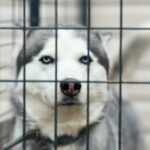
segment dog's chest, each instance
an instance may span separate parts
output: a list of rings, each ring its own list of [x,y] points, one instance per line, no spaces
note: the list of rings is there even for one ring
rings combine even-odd
[[[37,143],[32,144],[34,143],[27,143],[30,145],[27,146],[27,150],[55,150],[55,146],[52,144],[47,143],[49,142],[42,142],[44,141]],[[64,145],[63,146],[61,145],[57,146],[57,150],[81,150],[86,148],[83,148],[84,142],[81,146],[78,142],[73,142],[75,143]]]

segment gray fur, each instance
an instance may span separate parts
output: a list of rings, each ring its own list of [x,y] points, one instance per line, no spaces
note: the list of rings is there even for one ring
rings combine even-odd
[[[31,62],[33,57],[37,55],[42,49],[44,45],[48,38],[54,38],[56,34],[55,30],[51,29],[47,30],[36,30],[30,31],[26,39],[25,47],[25,51],[23,47],[19,54],[17,60],[17,76],[22,66],[27,63]],[[97,32],[95,32],[91,31],[90,34],[89,40],[90,42],[89,46],[89,50],[93,52],[94,54],[98,59],[99,63],[103,65],[107,72],[108,74],[109,66],[109,62],[106,54],[104,49],[102,45],[102,41],[101,38]],[[83,28],[83,30],[75,30],[75,36],[78,38],[85,39],[83,40],[88,41],[87,32],[88,31]],[[60,28],[64,26],[59,26]],[[83,27],[81,26],[76,26],[79,27]],[[58,28],[58,32],[59,34],[59,30]],[[59,39],[59,35],[58,33],[58,37]],[[65,26],[66,28],[68,27],[66,26]],[[87,46],[88,48],[88,43]]]
[[[89,142],[89,150],[118,150],[118,117],[119,103],[118,98],[113,96],[110,91],[108,91],[109,95],[108,94],[108,99],[103,110],[103,119],[97,120],[98,123],[91,127],[89,133],[90,137]],[[122,125],[122,150],[144,150],[144,144],[142,134],[142,130],[139,124],[139,122],[132,108],[127,104],[123,102]],[[32,58],[39,53],[42,49],[46,41],[50,37],[55,37],[55,30],[50,30],[46,31],[40,30],[42,31],[34,31],[29,34],[26,43],[25,61],[23,56],[24,50],[21,51],[18,57],[17,64],[17,74],[18,74],[22,66],[32,61]],[[90,38],[90,49],[98,59],[101,65],[103,65],[108,73],[109,68],[109,64],[107,56],[102,45],[101,37],[97,35],[97,33],[92,32]],[[58,150],[86,150],[86,138],[87,132],[84,132],[80,138],[74,143],[70,145],[63,147],[58,147]],[[26,146],[27,144],[27,150],[54,150],[54,146],[48,143],[44,143],[44,145],[40,142],[33,141],[27,141]],[[75,32],[75,36],[82,39],[87,40],[87,30],[80,31],[82,30],[78,30]],[[22,133],[22,127],[18,128],[17,124],[18,125],[22,124],[22,120],[18,117],[16,121],[15,129],[19,130],[19,133]],[[22,150],[22,145],[18,145],[18,146],[13,148],[13,150]],[[16,103],[15,107],[19,112],[20,103],[19,106],[17,100],[14,102]],[[25,127],[30,128],[28,125],[28,119]],[[33,125],[32,128],[33,128],[37,125]]]
[[[103,44],[102,46],[102,41],[100,33],[93,31],[90,32],[89,35],[90,36],[88,40],[88,32],[85,30],[80,30],[76,32],[75,31],[77,38],[79,37],[87,41],[89,40],[90,42],[88,46],[87,44],[87,48],[89,45],[89,50],[93,52],[96,57],[97,57],[100,64],[103,65],[107,72],[108,74],[109,68],[109,63],[108,58],[104,49]]]
[[[37,30],[35,31],[31,31],[27,37],[26,40],[25,47],[24,47],[23,47],[18,56],[17,61],[16,68],[17,66],[17,76],[19,72],[21,68],[22,67],[27,63],[31,62],[33,57],[37,55],[42,49],[45,43],[49,37],[53,37],[54,35],[54,31],[52,30]],[[25,51],[24,49],[25,48]]]
[[[110,94],[109,96],[109,100],[107,102],[103,111],[103,117],[99,122],[99,123],[94,125],[90,128],[89,135],[90,140],[89,141],[89,149],[92,150],[118,150],[118,114],[119,104],[117,98]],[[133,109],[128,103],[124,102],[123,101],[122,114],[122,150],[145,150],[143,137],[142,133],[142,129],[135,113]],[[44,143],[39,141],[38,143],[34,141],[27,141],[27,146],[28,150],[54,150],[54,149],[53,145],[49,145],[49,143]],[[66,148],[70,149],[70,150],[75,148],[75,150],[85,150],[86,148],[86,137],[87,133],[85,132],[84,132],[78,141],[77,141],[71,145],[66,146]],[[22,150],[22,149],[19,145],[18,149],[16,146],[13,150]],[[61,147],[58,147],[58,150],[61,150]]]
[[[0,122],[0,150],[4,149],[3,148],[3,144],[9,142],[11,139],[12,134],[12,130],[14,123],[14,118],[11,119],[3,122]]]

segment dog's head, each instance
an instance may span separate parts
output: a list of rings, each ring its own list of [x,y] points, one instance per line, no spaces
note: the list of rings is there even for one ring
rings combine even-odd
[[[105,103],[107,99],[107,84],[103,82],[107,81],[107,77],[109,68],[109,64],[107,56],[102,43],[103,39],[99,34],[90,31],[90,37],[88,38],[87,30],[68,30],[59,29],[57,32],[57,41],[55,30],[37,31],[32,31],[26,40],[26,51],[22,50],[19,54],[17,61],[17,77],[20,81],[25,77],[26,80],[29,80],[25,83],[26,99],[26,107],[28,115],[33,119],[38,122],[40,120],[46,120],[50,118],[54,110],[57,98],[58,114],[62,115],[61,116],[61,121],[63,113],[68,113],[72,118],[75,110],[77,110],[75,114],[83,117],[86,119],[86,109],[87,99],[89,95],[90,110],[90,114],[95,116],[95,119],[99,116]],[[16,89],[20,101],[22,104],[23,100],[22,94],[23,87],[22,83],[18,82]],[[85,115],[82,116],[81,111]],[[87,82],[89,79],[89,85]],[[88,39],[90,40],[88,44]],[[92,115],[91,118],[94,118]]]

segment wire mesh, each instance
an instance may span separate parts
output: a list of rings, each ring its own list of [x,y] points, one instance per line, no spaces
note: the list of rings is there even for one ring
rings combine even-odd
[[[87,140],[86,141],[87,145],[86,143],[86,149],[89,150],[90,148],[89,143],[90,139],[89,126],[90,122],[89,117],[90,113],[89,115],[90,105],[89,106],[90,102],[90,97],[89,99],[90,95],[90,84],[89,86],[90,82],[89,84],[90,78],[90,67],[88,63],[87,70],[87,112],[86,116],[87,114],[87,120],[86,118],[87,130],[88,128],[86,138]],[[90,8],[91,4],[91,1],[89,0],[87,2],[87,24],[86,22],[87,26],[87,50],[88,50],[87,55],[89,58],[90,52],[90,35],[91,19],[91,6]]]
[[[23,128],[22,134],[23,132],[23,137],[25,137],[26,131],[26,68],[25,64],[26,60],[26,0],[23,0],[23,65],[24,63],[23,68],[23,117],[22,124],[23,122],[23,126],[22,130]],[[27,141],[23,140],[22,149],[25,150],[26,148],[26,142]]]
[[[123,27],[123,0],[120,0],[120,9],[119,13],[120,15],[119,17],[120,23],[119,27],[91,27],[91,1],[89,0],[83,2],[87,4],[84,7],[84,14],[86,14],[87,20],[84,15],[82,17],[84,21],[82,22],[87,26],[83,28],[79,28],[69,27],[71,28],[58,27],[58,1],[56,0],[54,5],[55,9],[54,10],[55,18],[54,16],[55,27],[27,26],[26,19],[26,0],[23,0],[23,27],[22,25],[16,26],[0,26],[0,30],[12,30],[12,39],[15,39],[16,36],[15,31],[15,30],[19,30],[23,31],[23,39],[24,59],[24,63],[26,60],[25,61],[26,51],[26,31],[29,30],[50,30],[54,29],[55,31],[55,58],[57,59],[58,52],[57,48],[58,34],[59,30],[63,29],[68,30],[72,29],[77,30],[83,30],[87,31],[88,42],[87,43],[88,51],[87,53],[89,57],[90,30],[115,30],[119,31],[119,81],[93,81],[89,80],[89,75],[90,69],[88,64],[87,71],[87,80],[79,82],[86,83],[87,83],[87,128],[89,129],[89,106],[90,108],[89,101],[89,97],[90,91],[89,87],[90,83],[98,83],[96,84],[102,83],[115,84],[119,85],[119,114],[118,119],[119,117],[118,126],[118,138],[119,136],[118,146],[119,150],[122,150],[121,146],[122,138],[121,140],[122,134],[121,130],[122,124],[122,85],[125,84],[150,84],[150,81],[123,81],[122,76],[123,72],[123,56],[122,52],[123,32],[125,30],[146,30],[144,31],[150,30],[150,27],[144,28],[146,27]],[[5,82],[23,82],[23,102],[24,106],[23,111],[23,135],[25,135],[26,129],[26,123],[25,125],[26,119],[26,83],[29,82],[54,82],[55,84],[55,125],[54,123],[55,129],[55,135],[54,135],[56,143],[57,143],[57,84],[62,81],[57,80],[57,62],[56,60],[55,69],[55,80],[26,80],[26,73],[25,62],[24,65],[24,69],[23,80],[18,80],[0,79],[0,83]],[[15,20],[16,20],[14,13],[15,5],[16,1],[12,1],[12,6],[13,10],[12,17],[12,24],[16,24]],[[90,138],[89,131],[88,129],[87,132],[87,142],[86,149],[89,150],[89,142]],[[4,44],[1,44],[0,47],[1,48],[4,46],[14,45],[15,44],[15,40],[13,42]],[[27,149],[26,148],[26,143],[24,139],[23,146],[23,150]],[[57,150],[57,144],[55,144],[55,150]]]
[[[120,81],[119,86],[119,114],[118,119],[119,117],[118,122],[118,129],[119,127],[118,132],[118,149],[121,150],[122,148],[122,70],[123,72],[122,66],[123,68],[122,63],[123,58],[122,55],[122,45],[123,33],[122,29],[123,25],[123,0],[120,0],[120,33],[119,40],[120,38],[119,43],[119,65],[120,63],[119,70],[119,83]]]
[[[57,98],[58,91],[57,90],[57,82],[58,84],[57,77],[57,72],[58,70],[57,65],[57,61],[55,63],[55,115],[54,119],[55,117],[54,124],[55,128],[54,126],[55,131],[54,134],[55,144],[54,146],[55,150],[57,150],[57,145],[58,141],[57,136],[57,121],[58,123],[57,118],[58,118],[57,101],[58,101]],[[56,61],[58,58],[58,28],[57,30],[58,24],[58,2],[59,1],[55,0],[55,55]]]

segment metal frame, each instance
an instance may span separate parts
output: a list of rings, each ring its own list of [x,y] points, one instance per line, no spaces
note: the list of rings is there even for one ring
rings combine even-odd
[[[118,42],[120,43],[119,46],[119,65],[120,63],[119,70],[119,107],[118,122],[118,149],[121,150],[122,136],[122,79],[123,63],[122,49],[123,37],[123,29],[122,31],[123,23],[123,0],[120,0],[120,25],[119,34],[120,32],[119,37],[120,41]]]
[[[123,27],[123,0],[120,0],[120,14],[119,19],[120,17],[120,22],[119,27],[91,27],[91,0],[82,0],[81,2],[84,9],[83,12],[84,13],[81,18],[83,19],[83,22],[81,22],[87,26],[84,28],[63,28],[58,27],[58,0],[55,0],[55,27],[42,27],[38,26],[39,22],[39,6],[40,0],[36,0],[36,6],[34,5],[33,7],[33,2],[35,2],[35,0],[30,0],[31,8],[31,16],[30,25],[32,26],[27,26],[26,23],[26,0],[23,0],[23,26],[2,26],[1,25],[0,30],[22,30],[23,32],[23,39],[24,57],[24,61],[25,63],[26,47],[26,30],[43,30],[54,29],[56,34],[55,38],[56,42],[55,47],[55,57],[57,58],[58,53],[57,46],[57,38],[59,29],[63,29],[70,30],[68,29],[81,30],[86,30],[87,32],[88,40],[87,44],[88,50],[87,54],[89,55],[90,33],[91,30],[115,30],[119,31],[119,64],[120,62],[119,71],[119,80],[117,81],[89,81],[89,76],[90,69],[88,64],[87,71],[87,80],[80,82],[87,83],[87,129],[89,125],[89,95],[90,91],[89,87],[90,83],[99,83],[118,84],[119,86],[119,114],[118,119],[119,117],[118,126],[118,135],[119,139],[118,144],[118,149],[121,150],[122,132],[121,133],[122,125],[122,84],[150,84],[150,81],[146,82],[147,81],[123,81],[122,77],[123,63],[122,49],[123,37],[123,31],[126,30],[150,30],[150,27],[146,28],[130,27]],[[26,80],[26,69],[24,64],[24,69],[23,80],[0,80],[0,84],[2,82],[23,82],[23,102],[24,106],[23,111],[23,135],[25,135],[26,127],[25,123],[26,119],[26,83],[29,82],[55,82],[55,122],[55,135],[54,135],[56,143],[57,143],[57,83],[61,82],[57,79],[57,62],[56,60],[55,67],[56,67],[55,72],[55,80]],[[89,150],[89,142],[90,138],[89,131],[87,133],[87,139],[86,150]],[[37,19],[38,20],[32,22],[32,18],[34,18],[36,14],[38,14]],[[24,139],[22,146],[24,150],[26,149],[26,144]],[[12,7],[15,7],[15,3],[12,3]],[[57,150],[57,144],[55,144],[55,150]],[[15,18],[12,16],[13,20],[12,20],[14,23]],[[87,3],[84,6],[83,3]],[[14,34],[11,36],[15,36]]]
[[[23,0],[23,56],[24,54],[23,60],[24,64],[23,62],[23,107],[24,105],[23,110],[23,121],[22,119],[23,125],[23,132],[22,130],[23,134],[23,137],[25,137],[26,131],[26,70],[25,65],[26,59],[25,61],[26,51],[26,0]],[[26,148],[26,142],[24,139],[23,142],[22,146],[23,150],[27,149]]]

